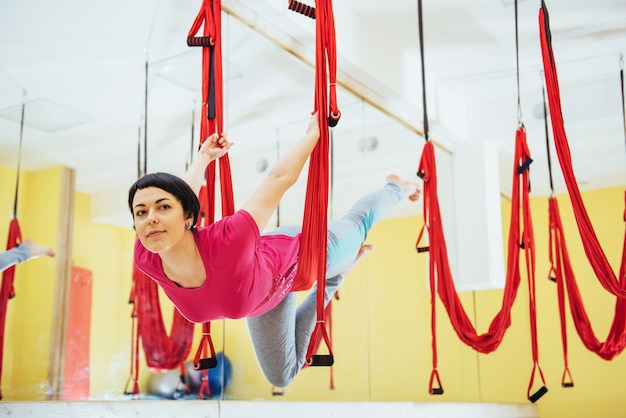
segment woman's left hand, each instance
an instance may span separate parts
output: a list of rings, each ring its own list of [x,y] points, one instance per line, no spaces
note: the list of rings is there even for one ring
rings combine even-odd
[[[234,144],[228,140],[224,134],[218,135],[216,132],[207,138],[203,143],[200,149],[199,153],[206,155],[212,160],[218,159],[225,155]]]

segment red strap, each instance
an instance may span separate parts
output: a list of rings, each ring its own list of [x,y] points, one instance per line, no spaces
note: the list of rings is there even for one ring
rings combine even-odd
[[[133,307],[131,331],[131,360],[130,373],[125,387],[124,394],[128,395],[132,395],[135,399],[139,398],[140,391],[139,386],[139,359],[140,355],[139,350],[139,340],[137,322],[136,307]],[[128,386],[132,381],[132,391],[128,392]]]
[[[443,394],[443,389],[439,375],[438,370],[435,368],[432,369],[429,381],[429,392],[432,396],[433,395]],[[436,382],[437,386],[434,386]]]
[[[194,365],[199,363],[201,358],[208,358],[209,352],[212,359],[213,358],[217,358],[211,336],[210,328],[211,324],[208,322],[203,324],[203,330],[201,340],[194,358]],[[202,372],[201,384],[198,395],[201,400],[206,395],[209,399],[211,395],[210,387],[208,384],[208,376],[209,370],[205,368]]]
[[[223,92],[222,55],[221,1],[217,0],[204,0],[197,16],[188,34],[188,42],[191,46],[202,45],[202,100],[203,104],[201,113],[200,140],[201,145],[212,133],[223,133]],[[219,165],[220,192],[222,205],[221,210],[222,217],[232,215],[234,211],[234,202],[231,171],[228,153],[218,160],[210,163],[205,172],[205,185],[201,188],[199,196],[201,208],[200,225],[207,226],[215,222],[216,174],[216,165]],[[201,356],[207,357],[210,351],[211,358],[216,358],[215,350],[210,333],[210,322],[203,323],[203,334],[194,359],[194,364],[198,364]],[[208,376],[209,370],[205,369],[202,373],[202,380],[198,397],[211,396],[210,388],[208,384]],[[189,43],[189,39],[195,37],[203,23],[204,25],[203,35],[210,40],[208,44],[200,40],[196,43]]]
[[[202,47],[202,106],[200,124],[200,141],[201,145],[212,133],[223,133],[223,82],[222,59],[221,0],[203,0],[200,10],[189,31],[188,37],[195,37],[203,24],[203,35],[212,40],[212,45]],[[222,206],[222,216],[234,214],[234,201],[232,189],[232,179],[228,153],[218,160],[219,165]],[[206,169],[206,193],[201,196],[201,206],[206,212],[206,225],[214,222],[215,187],[216,173],[216,162],[212,162]],[[208,105],[211,100],[215,106],[214,112],[209,112]]]
[[[542,396],[547,392],[546,384],[544,376],[542,372],[541,368],[538,363],[535,363],[534,362],[530,380],[527,391],[527,397],[531,402],[535,402]],[[537,373],[539,373],[540,378],[542,382],[542,387],[538,390],[533,392],[534,380]]]
[[[621,298],[626,298],[626,282],[621,282],[612,268],[598,240],[584,205],[573,170],[570,151],[564,126],[556,65],[552,50],[548,11],[543,1],[539,13],[539,22],[543,65],[552,127],[555,146],[563,175],[568,191],[585,254],[601,285],[609,292]]]
[[[294,283],[294,290],[310,289],[317,279],[317,320],[307,352],[307,360],[311,358],[316,340],[323,338],[332,356],[328,334],[325,327],[324,308],[324,300],[326,257],[328,195],[329,187],[329,109],[336,107],[332,91],[329,98],[330,81],[334,82],[336,70],[336,61],[334,27],[332,4],[331,0],[316,0],[316,66],[314,111],[318,111],[320,131],[320,138],[310,158],[302,233],[302,243],[299,259],[299,270]]]
[[[328,304],[324,311],[325,325],[326,330],[328,337],[327,345],[332,352],[332,309],[333,301],[331,300]],[[312,353],[314,354],[318,354],[322,339],[321,334],[317,338],[311,339]],[[335,389],[334,378],[334,368],[331,364],[330,369],[330,376],[329,387],[332,391]],[[303,369],[304,368],[308,367],[307,362],[303,365]],[[335,298],[338,299],[336,292]]]
[[[565,307],[565,285],[563,276],[562,255],[563,244],[561,232],[561,221],[557,201],[555,197],[549,198],[549,245],[550,261],[551,265],[550,274],[553,274],[557,287],[557,297],[559,308],[559,312],[564,364],[564,369],[562,386],[567,372],[571,381],[571,376],[568,365],[568,354],[567,333]]]

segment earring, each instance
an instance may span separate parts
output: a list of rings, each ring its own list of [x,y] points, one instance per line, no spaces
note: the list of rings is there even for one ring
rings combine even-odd
[[[191,223],[187,223],[189,224],[186,224],[187,229],[191,230],[193,225]]]

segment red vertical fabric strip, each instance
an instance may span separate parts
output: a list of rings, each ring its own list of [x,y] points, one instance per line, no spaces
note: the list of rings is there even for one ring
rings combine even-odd
[[[221,5],[221,0],[204,0],[197,16],[189,32],[187,37],[195,37],[203,23],[203,36],[210,39],[209,44],[202,47],[202,106],[200,126],[200,141],[201,145],[212,133],[223,134],[223,81]],[[205,183],[200,192],[201,215],[200,220],[202,226],[207,226],[215,222],[216,218],[215,208],[217,169],[216,165],[219,164],[219,174],[222,217],[231,215],[235,212],[231,170],[228,153],[216,161],[211,162],[205,171]],[[208,355],[210,350],[211,357],[216,358],[210,333],[205,330],[210,330],[210,323],[204,323],[203,328],[203,336],[197,349],[194,364],[198,363],[201,354]],[[200,390],[210,396],[210,391],[204,381],[209,371],[203,370],[203,386]]]
[[[621,298],[626,298],[626,283],[618,279],[601,247],[583,202],[573,170],[571,154],[569,147],[562,114],[559,85],[555,61],[551,43],[551,36],[549,24],[549,15],[544,1],[539,11],[540,36],[543,64],[554,142],[562,172],[568,191],[578,228],[583,247],[588,260],[600,283],[609,292]]]
[[[15,297],[14,285],[13,285],[15,274],[15,266],[11,266],[2,272],[2,284],[0,290],[0,384],[2,379],[4,349],[5,337],[6,319],[8,300]],[[21,230],[17,218],[14,218],[10,221],[6,247],[7,251],[8,250],[17,246],[22,242]],[[0,387],[0,401],[2,398],[1,384]]]
[[[316,0],[316,64],[314,110],[318,112],[320,131],[320,138],[310,157],[306,195],[298,273],[295,280],[298,285],[297,289],[310,288],[315,280],[317,283],[317,319],[307,354],[307,359],[311,358],[316,340],[320,338],[324,340],[332,356],[329,338],[324,321],[324,297],[326,265],[327,219],[329,187],[329,105],[328,96],[329,82],[327,69],[336,67],[335,62],[328,62],[329,43],[334,51],[334,30],[329,33],[329,25],[333,23],[332,16],[332,4],[330,0]]]

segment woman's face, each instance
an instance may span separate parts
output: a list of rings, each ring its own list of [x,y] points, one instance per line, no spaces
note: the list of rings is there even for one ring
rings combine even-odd
[[[137,190],[132,202],[135,229],[141,242],[145,248],[154,253],[161,253],[170,249],[180,242],[187,228],[186,224],[191,222],[192,218],[186,218],[182,205],[175,196],[166,191],[156,187],[149,187]]]

